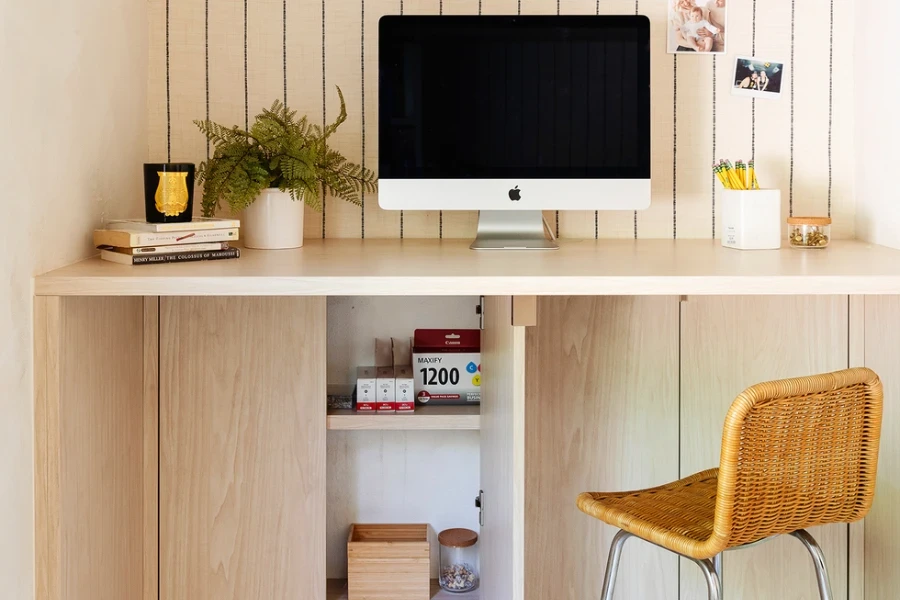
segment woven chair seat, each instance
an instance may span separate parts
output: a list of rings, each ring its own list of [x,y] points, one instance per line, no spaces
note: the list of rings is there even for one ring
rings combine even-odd
[[[676,552],[696,558],[710,558],[719,552],[714,548],[707,550],[713,531],[718,469],[711,469],[663,486],[637,491],[606,493],[589,492],[581,494],[577,499],[578,508],[585,513],[655,544]]]
[[[641,538],[688,557],[701,560],[712,558],[725,550],[819,525],[853,522],[863,518],[870,508],[874,494],[882,413],[883,390],[878,376],[869,369],[857,368],[826,374],[761,383],[747,389],[735,399],[725,420],[719,469],[709,470],[675,482],[647,490],[616,493],[588,492],[580,495],[576,503],[583,512]]]

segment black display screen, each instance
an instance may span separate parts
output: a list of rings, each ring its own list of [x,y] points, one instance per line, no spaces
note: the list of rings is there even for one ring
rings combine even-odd
[[[648,18],[639,16],[384,16],[380,22],[379,67],[379,165],[381,178],[411,179],[508,178],[585,178],[648,179],[650,175],[650,59]]]

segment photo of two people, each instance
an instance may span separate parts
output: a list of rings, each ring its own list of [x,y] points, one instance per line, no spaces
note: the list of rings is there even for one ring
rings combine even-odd
[[[724,53],[726,48],[727,0],[668,0],[669,8],[668,49],[669,53]]]
[[[733,95],[763,98],[775,98],[781,95],[785,66],[782,62],[750,57],[740,57],[736,57],[733,91]]]

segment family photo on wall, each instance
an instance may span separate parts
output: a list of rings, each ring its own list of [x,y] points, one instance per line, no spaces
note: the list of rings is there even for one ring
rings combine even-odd
[[[669,0],[668,52],[673,53],[724,53],[726,49],[727,2],[733,0]]]

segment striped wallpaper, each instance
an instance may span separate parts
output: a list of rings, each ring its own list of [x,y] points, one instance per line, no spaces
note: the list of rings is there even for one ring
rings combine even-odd
[[[666,55],[667,0],[150,0],[149,159],[201,162],[210,150],[191,120],[209,118],[227,124],[243,124],[278,97],[298,111],[325,121],[334,117],[338,107],[335,86],[340,85],[348,103],[349,117],[332,141],[350,159],[377,167],[377,21],[384,14],[643,14],[652,20],[653,156],[653,205],[645,211],[547,213],[562,238],[711,238],[717,233],[717,191],[710,167],[714,157],[755,159],[763,186],[782,188],[785,214],[833,215],[835,237],[854,237],[853,61],[854,11],[852,0],[729,0],[728,54],[718,56]],[[307,209],[306,235],[312,237],[473,237],[478,215],[467,211],[382,211],[370,193],[361,208],[327,197],[322,214]],[[788,65],[782,97],[778,100],[741,98],[730,95],[735,54],[779,60]]]

